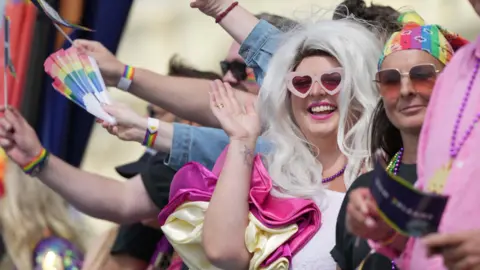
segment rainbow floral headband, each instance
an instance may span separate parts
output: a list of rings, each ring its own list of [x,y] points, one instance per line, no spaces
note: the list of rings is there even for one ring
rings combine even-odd
[[[414,49],[426,51],[434,57],[438,59],[441,63],[446,64],[451,60],[455,51],[469,42],[458,34],[454,33],[447,30],[438,25],[425,25],[425,21],[415,12],[407,12],[401,14],[397,21],[403,25],[401,31],[393,33],[386,43],[381,57],[378,64],[379,70],[386,56],[398,51]]]

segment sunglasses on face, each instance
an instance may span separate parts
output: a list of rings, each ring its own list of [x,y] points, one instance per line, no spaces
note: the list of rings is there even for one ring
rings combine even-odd
[[[317,82],[323,89],[327,94],[332,95],[337,94],[340,90],[340,86],[342,81],[343,73],[343,68],[336,68],[320,75],[312,75],[300,72],[292,72],[287,75],[287,87],[291,93],[301,98],[305,98],[312,91],[314,83]]]
[[[230,62],[226,61],[221,61],[220,64],[222,72],[224,76],[230,71],[231,71],[234,77],[238,82],[246,80],[248,75],[247,72],[247,65],[244,63],[240,61],[234,61]]]
[[[400,94],[402,77],[407,77],[409,78],[413,88],[417,93],[425,95],[430,95],[433,89],[437,76],[440,71],[432,64],[420,64],[422,65],[413,66],[409,72],[402,73],[397,69],[385,69],[377,72],[375,80],[379,85],[380,95],[387,99],[396,99]]]

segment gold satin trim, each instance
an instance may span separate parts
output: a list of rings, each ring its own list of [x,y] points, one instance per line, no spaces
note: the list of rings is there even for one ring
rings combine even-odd
[[[209,204],[208,202],[187,202],[178,207],[167,219],[165,223],[161,228],[168,240],[187,266],[192,270],[216,270],[218,269],[209,262],[203,250],[201,241],[205,214]],[[289,270],[289,263],[287,259],[282,257],[266,267],[261,268],[260,266],[263,261],[279,247],[298,231],[298,226],[293,224],[283,228],[273,229],[264,226],[253,214],[249,213],[249,223],[246,229],[245,236],[245,243],[249,252],[254,253],[250,262],[249,270]]]

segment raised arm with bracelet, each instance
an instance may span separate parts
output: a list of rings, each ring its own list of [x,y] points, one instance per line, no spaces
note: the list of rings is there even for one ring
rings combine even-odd
[[[101,44],[95,41],[81,40],[76,40],[75,45],[81,50],[87,53],[96,59],[98,63],[103,77],[107,86],[120,88],[136,96],[160,107],[184,119],[189,120],[207,126],[218,127],[218,121],[213,115],[209,108],[209,100],[208,93],[210,90],[210,81],[201,79],[175,77],[162,75],[142,68],[135,68],[122,63]],[[236,91],[236,95],[241,101],[252,100],[255,96],[243,91]]]

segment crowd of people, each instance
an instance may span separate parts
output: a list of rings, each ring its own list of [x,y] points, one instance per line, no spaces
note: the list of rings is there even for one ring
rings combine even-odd
[[[439,25],[427,23],[413,10],[400,12],[389,6],[369,5],[360,0],[346,0],[336,8],[333,18],[312,22],[300,22],[267,13],[254,15],[233,0],[193,0],[189,5],[215,20],[234,40],[221,65],[222,75],[200,71],[185,65],[176,57],[172,58],[168,76],[122,63],[98,42],[77,39],[74,46],[97,60],[105,82],[149,102],[148,115],[139,115],[123,104],[105,105],[104,109],[116,119],[115,125],[98,121],[108,132],[122,140],[139,142],[148,149],[137,162],[117,167],[117,172],[129,180],[122,182],[72,167],[43,148],[35,132],[16,108],[4,108],[0,123],[0,145],[8,155],[6,197],[1,205],[0,220],[6,255],[4,262],[11,269],[208,269],[305,269],[338,270],[369,269],[480,270],[480,219],[475,215],[480,200],[475,191],[480,167],[475,165],[478,143],[476,125],[480,119],[477,74],[480,67],[480,41],[471,42]],[[450,196],[437,232],[420,238],[407,236],[392,228],[381,216],[370,189],[374,176],[372,168],[379,159],[391,173],[402,177],[422,191]],[[85,247],[70,206],[91,216],[121,224],[99,237],[93,246]],[[480,0],[469,0],[473,7],[480,16]]]

